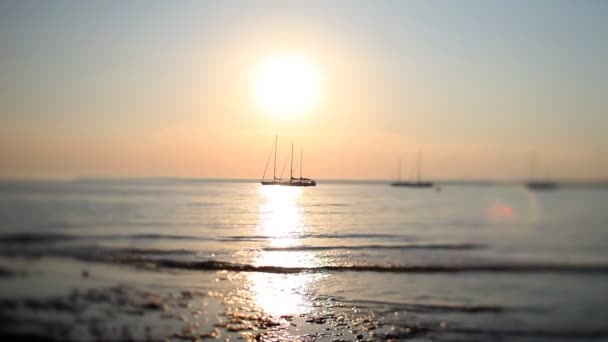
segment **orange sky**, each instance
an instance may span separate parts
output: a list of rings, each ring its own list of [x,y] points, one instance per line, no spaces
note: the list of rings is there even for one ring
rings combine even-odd
[[[603,57],[608,57],[607,43],[582,39],[605,29],[601,14],[606,8],[580,8],[579,19],[563,28],[560,9],[546,14],[544,6],[534,5],[523,14],[508,6],[498,20],[472,20],[471,15],[495,16],[496,9],[482,4],[472,12],[465,7],[451,8],[453,16],[444,19],[445,10],[421,3],[372,5],[361,3],[314,4],[310,6],[270,4],[260,9],[245,2],[232,6],[195,2],[170,5],[153,3],[145,8],[119,2],[76,4],[59,2],[38,8],[4,4],[3,13],[10,13],[12,19],[0,21],[0,71],[4,76],[0,81],[0,178],[47,178],[147,176],[240,178],[260,178],[277,131],[280,139],[279,166],[283,166],[291,141],[304,148],[304,172],[307,177],[351,179],[395,179],[398,159],[404,162],[404,177],[412,175],[418,149],[423,151],[423,176],[435,179],[522,179],[530,176],[530,156],[537,158],[537,176],[583,179],[606,179],[608,175],[608,144],[604,137],[607,103],[600,89],[608,74]],[[279,118],[263,112],[253,95],[252,79],[256,66],[266,58],[286,51],[304,56],[314,64],[321,78],[322,90],[319,102],[303,115]],[[132,7],[134,16],[127,16],[125,7]]]

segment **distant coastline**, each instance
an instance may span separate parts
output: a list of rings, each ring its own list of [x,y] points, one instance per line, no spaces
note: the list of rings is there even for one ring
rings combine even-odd
[[[53,178],[0,178],[0,184],[13,183],[94,183],[113,182],[120,183],[124,182],[135,183],[166,183],[170,182],[185,183],[258,183],[260,179],[236,178],[218,178],[170,177],[124,177],[100,176],[98,177]],[[437,185],[444,186],[512,186],[523,185],[527,180],[523,179],[519,180],[465,180],[451,179],[441,180],[433,180]],[[388,184],[393,181],[389,179],[319,179],[318,184],[349,185],[355,184],[364,185],[373,185]],[[560,187],[603,188],[608,188],[608,180],[556,180]]]

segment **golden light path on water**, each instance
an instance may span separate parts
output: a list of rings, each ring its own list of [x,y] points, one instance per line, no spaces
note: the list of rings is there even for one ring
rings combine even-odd
[[[294,247],[302,244],[300,239],[307,231],[302,209],[298,203],[303,189],[296,187],[268,186],[260,186],[259,190],[262,197],[262,202],[259,209],[259,219],[256,229],[258,235],[272,237],[269,241],[269,247]],[[319,275],[309,274],[284,274],[250,273],[247,275],[249,282],[249,288],[256,304],[265,312],[274,316],[290,315],[302,313],[308,310],[312,304],[307,299],[306,295]],[[260,266],[274,266],[289,267],[302,266],[313,267],[318,264],[314,253],[306,251],[267,251],[261,250],[255,257],[254,264]]]
[[[316,251],[293,250],[289,251],[283,250],[301,246],[310,233],[302,203],[306,201],[307,189],[298,187],[264,186],[258,188],[260,199],[257,224],[253,235],[268,237],[266,247],[272,247],[272,250],[258,250],[252,257],[253,264],[257,266],[302,267],[321,267],[321,259]],[[308,273],[291,274],[246,272],[249,292],[254,303],[261,311],[276,317],[306,313],[312,310],[313,304],[310,296],[319,280],[327,275]],[[523,187],[496,187],[487,192],[483,201],[487,204],[486,208],[471,208],[475,210],[486,210],[487,219],[494,223],[511,223],[515,221],[530,224],[538,224],[542,211],[534,193]]]

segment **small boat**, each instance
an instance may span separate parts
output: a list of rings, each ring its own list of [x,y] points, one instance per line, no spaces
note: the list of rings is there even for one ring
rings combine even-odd
[[[535,190],[553,190],[557,188],[557,183],[549,181],[529,181],[525,183],[525,184],[528,189]]]
[[[422,188],[433,187],[434,183],[430,182],[421,181],[411,182],[405,182],[397,181],[399,182],[395,182],[391,183],[391,186],[396,187],[405,187]]]
[[[528,189],[536,191],[555,190],[558,186],[557,182],[550,181],[548,176],[543,179],[535,179],[536,161],[536,155],[532,155],[530,162],[530,172],[531,176],[529,180],[525,182],[525,185]]]
[[[409,181],[401,181],[401,162],[399,162],[398,169],[398,177],[397,181],[390,184],[391,186],[396,187],[405,187],[420,188],[424,188],[433,187],[433,183],[429,181],[421,181],[421,153],[419,150],[418,154],[417,167],[417,179],[415,182]]]
[[[316,181],[312,179],[302,177],[303,151],[301,149],[300,164],[300,178],[293,177],[293,142],[292,144],[291,153],[290,176],[289,180],[285,180],[281,178],[276,178],[276,157],[278,134],[275,138],[274,155],[273,178],[272,180],[264,180],[265,174],[267,170],[269,161],[270,161],[270,155],[261,182],[262,185],[268,185],[291,186],[296,186],[303,187],[316,186]]]

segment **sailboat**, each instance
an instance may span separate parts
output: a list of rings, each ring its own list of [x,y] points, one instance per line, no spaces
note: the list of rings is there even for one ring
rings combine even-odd
[[[553,190],[557,187],[557,183],[550,181],[546,180],[546,181],[537,180],[535,181],[530,181],[526,182],[526,187],[527,187],[532,190]]]
[[[421,153],[419,150],[418,154],[417,167],[417,178],[415,182],[407,181],[401,181],[401,162],[399,162],[398,173],[398,178],[396,182],[391,183],[391,186],[396,187],[406,187],[421,188],[432,187],[434,183],[427,181],[421,181]]]
[[[301,149],[300,162],[300,178],[293,177],[293,144],[292,142],[291,155],[290,172],[290,176],[289,180],[285,180],[281,178],[276,178],[276,156],[277,148],[278,136],[279,135],[275,136],[274,155],[273,178],[272,180],[264,180],[265,174],[267,170],[269,161],[270,161],[270,155],[261,182],[262,185],[296,186],[306,187],[311,186],[316,186],[316,181],[312,179],[302,177],[303,149]]]
[[[534,175],[535,175],[536,158],[533,156],[530,162],[530,167],[531,179],[525,182],[526,187],[531,190],[553,190],[557,188],[557,183],[549,180],[547,176],[544,180],[540,179],[535,179]]]

